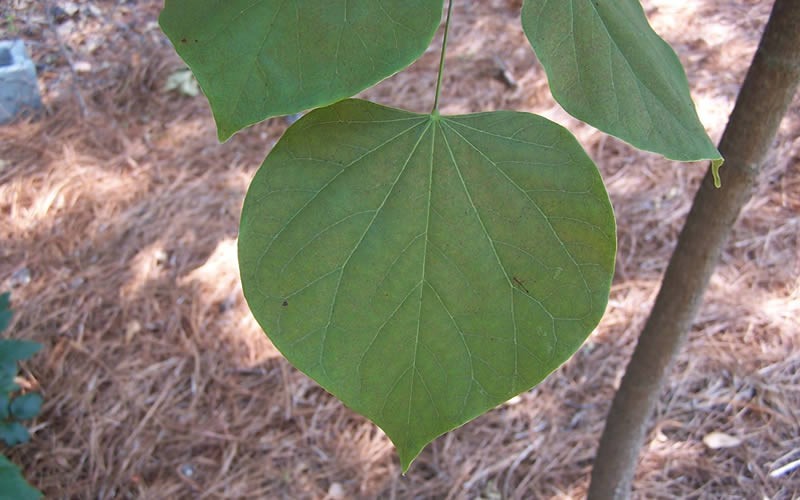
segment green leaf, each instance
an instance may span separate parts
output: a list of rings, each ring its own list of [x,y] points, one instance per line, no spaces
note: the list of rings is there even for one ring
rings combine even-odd
[[[289,361],[350,407],[377,423],[397,446],[404,471],[427,443],[540,382],[578,348],[603,315],[613,272],[616,243],[613,211],[596,167],[567,130],[541,117],[510,111],[451,117],[415,114],[352,99],[312,112],[290,128],[269,155],[252,182],[244,203],[239,236],[239,260],[245,297],[257,320]]]
[[[0,422],[0,440],[4,441],[7,446],[13,446],[24,443],[29,441],[30,436],[25,426],[18,422],[5,420]]]
[[[4,393],[8,393],[19,390],[20,387],[14,380],[17,374],[17,367],[16,363],[0,363],[0,392]]]
[[[9,409],[10,397],[8,393],[4,389],[0,388],[0,421],[5,420],[9,418]]]
[[[13,339],[0,339],[0,391],[10,392],[19,388],[14,381],[18,371],[17,362],[28,359],[41,349],[41,345],[37,343],[28,341]]]
[[[0,332],[3,332],[8,326],[12,318],[12,313],[10,309],[10,293],[6,292],[7,293],[0,294]]]
[[[42,404],[42,398],[40,394],[36,393],[29,393],[14,398],[10,405],[10,411],[14,418],[21,420],[26,420],[34,418],[39,414]]]
[[[42,493],[28,484],[25,480],[19,468],[4,456],[0,454],[0,500],[37,500],[43,497]]]
[[[17,374],[18,370],[16,361],[7,361],[3,362],[0,362],[0,392],[6,393],[18,390],[19,386],[14,380]]]
[[[441,19],[444,0],[347,0],[325,1],[247,0],[166,0],[159,22],[180,55],[192,70],[210,102],[216,121],[220,139],[225,140],[238,130],[272,116],[292,114],[352,96],[409,65],[423,53],[430,43]]]
[[[659,153],[670,159],[681,161],[716,160],[715,172],[721,162],[721,156],[709,138],[698,117],[690,95],[688,82],[681,63],[672,48],[652,30],[638,0],[525,0],[522,12],[523,28],[547,74],[553,96],[570,114],[641,149]]]
[[[41,344],[29,341],[13,339],[4,339],[0,341],[0,364],[21,361],[29,359],[41,349]]]

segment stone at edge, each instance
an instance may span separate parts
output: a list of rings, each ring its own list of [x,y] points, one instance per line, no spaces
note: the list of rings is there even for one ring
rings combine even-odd
[[[41,108],[41,100],[39,92],[35,65],[28,56],[23,40],[6,40],[0,42],[0,124],[9,123],[25,112],[34,111]]]

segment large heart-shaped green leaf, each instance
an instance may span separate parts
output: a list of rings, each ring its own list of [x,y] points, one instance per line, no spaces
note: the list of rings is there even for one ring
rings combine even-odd
[[[238,130],[272,116],[295,113],[352,96],[411,64],[428,47],[441,20],[443,0],[166,0],[159,22],[180,55],[192,70],[210,102],[217,123],[219,138],[225,140]]]
[[[721,156],[709,138],[697,115],[689,90],[688,82],[681,63],[672,48],[653,31],[638,0],[525,0],[522,12],[522,26],[548,76],[551,90],[556,100],[572,115],[639,148],[659,153],[673,160],[685,161],[714,160],[715,170],[721,163]]]
[[[290,128],[269,155],[252,182],[244,204],[239,239],[239,257],[244,294],[256,318],[286,358],[346,404],[378,424],[396,444],[404,470],[428,442],[538,383],[575,352],[604,313],[613,272],[616,243],[613,212],[597,169],[568,130],[541,117],[518,112],[498,112],[452,117],[414,114],[354,99],[314,111]]]

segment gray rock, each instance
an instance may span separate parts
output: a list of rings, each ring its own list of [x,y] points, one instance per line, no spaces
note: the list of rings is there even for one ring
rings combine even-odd
[[[37,82],[35,65],[27,55],[24,44],[21,40],[0,41],[0,124],[8,123],[25,111],[31,111],[41,108],[41,101]]]

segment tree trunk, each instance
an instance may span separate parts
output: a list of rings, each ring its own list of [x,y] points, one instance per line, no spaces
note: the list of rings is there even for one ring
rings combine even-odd
[[[721,171],[722,189],[715,189],[710,169],[706,175],[696,196],[665,274],[660,291],[612,405],[594,464],[589,493],[589,500],[629,499],[637,460],[646,435],[648,419],[654,408],[669,366],[685,341],[710,278],[741,209],[751,197],[758,172],[771,146],[781,120],[788,108],[800,80],[800,0],[776,0],[764,33],[719,146],[726,162]]]

